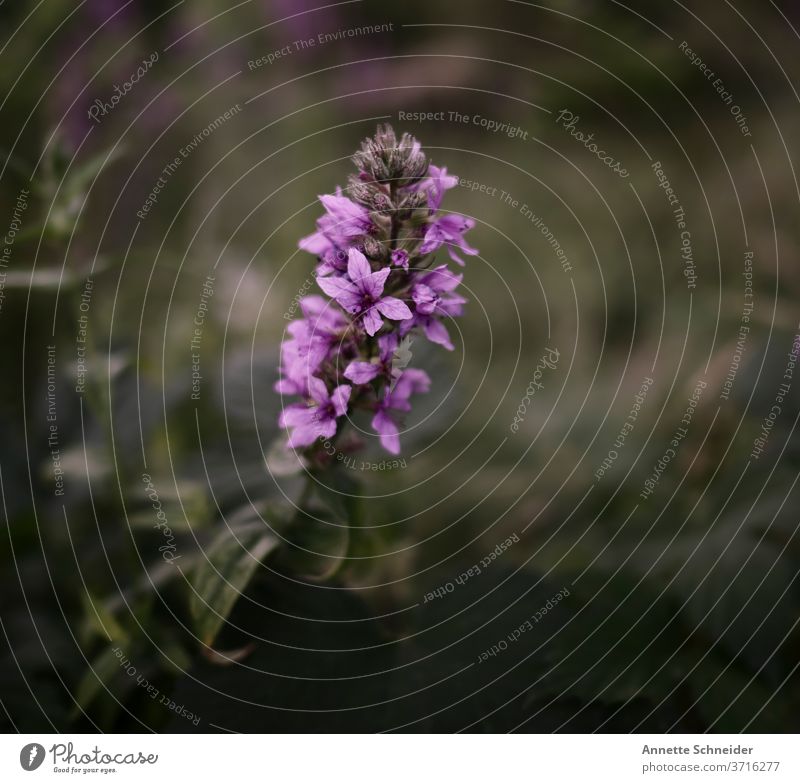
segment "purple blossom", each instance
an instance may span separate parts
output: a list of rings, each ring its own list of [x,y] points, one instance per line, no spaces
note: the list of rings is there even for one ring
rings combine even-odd
[[[317,220],[317,231],[302,239],[299,244],[300,248],[319,256],[346,246],[352,239],[369,231],[371,224],[368,209],[343,196],[341,188],[336,188],[336,195],[323,195],[318,198],[328,212]]]
[[[406,412],[411,409],[409,398],[414,393],[427,392],[430,387],[430,378],[423,370],[412,368],[404,370],[393,387],[386,390],[384,395],[377,407],[377,411],[372,421],[372,426],[379,435],[382,446],[392,454],[400,453],[399,436],[399,430],[394,411]]]
[[[348,253],[346,249],[342,248],[331,248],[322,254],[317,269],[317,274],[322,276],[334,273],[341,273],[345,271],[347,267]]]
[[[326,385],[320,378],[311,377],[308,379],[309,405],[298,403],[286,407],[282,413],[279,422],[280,426],[292,429],[289,435],[288,445],[292,448],[309,446],[318,438],[330,439],[336,434],[337,419],[346,414],[348,403],[352,389],[350,385],[339,385],[329,394]]]
[[[439,209],[446,190],[453,188],[458,184],[458,177],[453,175],[448,175],[446,166],[441,168],[431,164],[428,170],[429,177],[419,183],[417,189],[427,193],[428,201],[428,207],[435,211]]]
[[[315,374],[329,353],[333,344],[348,324],[347,317],[321,296],[311,295],[300,300],[300,308],[306,318],[292,321],[286,329],[290,336],[281,346],[281,373],[283,377],[275,384],[275,390],[282,394],[307,396],[309,378]]]
[[[475,221],[462,215],[453,213],[441,216],[428,226],[423,238],[423,243],[419,250],[422,255],[434,252],[445,243],[450,258],[461,266],[466,264],[453,248],[457,248],[467,255],[477,255],[478,250],[470,246],[464,238],[463,234],[474,227]]]
[[[454,348],[447,329],[442,322],[442,319],[459,317],[462,313],[463,307],[467,300],[457,294],[452,293],[462,280],[463,275],[453,273],[444,264],[430,271],[420,275],[410,291],[415,306],[416,314],[413,322],[401,325],[401,333],[405,334],[415,327],[421,327],[426,336],[429,340],[450,350]]]
[[[344,377],[358,385],[369,383],[381,374],[391,376],[392,363],[398,344],[397,334],[392,333],[379,336],[378,341],[379,353],[376,361],[362,361],[356,360],[350,363],[344,373]]]
[[[359,171],[350,177],[347,198],[338,187],[334,194],[319,197],[326,213],[317,220],[316,231],[300,241],[300,247],[318,257],[316,280],[325,296],[315,295],[300,299],[301,317],[289,324],[281,350],[280,378],[275,390],[300,399],[285,408],[278,423],[289,431],[289,446],[296,448],[312,447],[318,439],[332,439],[338,434],[340,418],[355,409],[372,411],[372,424],[384,448],[394,454],[400,451],[399,432],[401,417],[411,409],[411,395],[429,391],[430,379],[422,369],[408,368],[410,332],[421,331],[431,342],[454,349],[444,321],[461,315],[466,300],[456,292],[464,277],[441,264],[429,269],[432,255],[444,245],[450,258],[463,266],[460,254],[475,255],[478,251],[467,243],[463,235],[474,226],[474,220],[458,214],[440,214],[444,194],[458,184],[458,178],[429,163],[417,140],[405,133],[400,139],[389,126],[380,126],[374,137],[366,140],[353,159]],[[309,449],[309,457],[324,462],[323,453]]]
[[[409,257],[408,252],[402,249],[392,250],[390,256],[392,266],[400,267],[407,271],[409,268]]]
[[[335,299],[346,311],[362,320],[365,330],[369,336],[373,336],[383,325],[382,316],[394,320],[411,319],[413,315],[407,305],[401,300],[391,296],[383,296],[384,285],[391,269],[387,267],[373,273],[365,256],[355,248],[350,248],[347,271],[347,277],[325,277],[317,279],[319,286],[327,294]]]

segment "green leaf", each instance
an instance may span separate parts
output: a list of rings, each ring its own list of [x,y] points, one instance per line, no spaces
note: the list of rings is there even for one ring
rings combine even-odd
[[[107,603],[87,592],[83,594],[82,599],[84,607],[86,630],[95,634],[106,641],[113,641],[117,643],[123,643],[127,642],[129,635],[116,618]]]
[[[234,605],[256,572],[259,565],[280,544],[279,540],[263,522],[251,522],[235,528],[226,528],[211,544],[206,553],[206,559],[201,562],[195,575],[194,590],[190,600],[190,609],[198,635],[205,644],[211,645],[228,617]]]
[[[112,680],[120,676],[121,668],[121,660],[115,651],[113,647],[106,647],[89,665],[88,669],[78,683],[75,694],[76,704],[73,710],[73,717],[77,717],[80,713],[88,707],[101,692],[109,692]]]

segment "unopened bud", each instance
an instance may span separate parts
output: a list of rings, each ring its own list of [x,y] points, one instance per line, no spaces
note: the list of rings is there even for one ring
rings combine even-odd
[[[383,244],[372,236],[365,236],[363,240],[363,252],[366,257],[372,260],[378,260],[384,258],[387,253]]]

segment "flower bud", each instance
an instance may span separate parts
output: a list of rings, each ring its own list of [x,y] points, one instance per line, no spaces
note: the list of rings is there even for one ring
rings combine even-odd
[[[372,193],[372,189],[370,185],[356,178],[351,176],[349,182],[347,189],[349,196],[355,201],[367,207],[371,207]]]
[[[362,173],[367,173],[373,177],[375,181],[383,183],[389,182],[398,187],[410,184],[424,176],[427,171],[428,163],[419,143],[414,137],[405,133],[398,143],[394,130],[389,124],[379,126],[375,136],[362,142],[361,149],[354,155],[353,160]]]
[[[386,250],[383,244],[372,236],[365,236],[363,240],[363,252],[365,256],[371,260],[382,260],[386,255]]]

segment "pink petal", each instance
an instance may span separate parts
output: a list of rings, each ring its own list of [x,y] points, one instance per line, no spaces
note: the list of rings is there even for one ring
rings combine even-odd
[[[294,448],[304,447],[312,444],[318,438],[318,428],[314,425],[305,425],[296,427],[289,435],[288,440],[289,447]]]
[[[371,307],[366,310],[363,316],[363,320],[364,328],[371,337],[381,328],[383,321],[375,307]]]
[[[328,401],[329,397],[325,383],[319,378],[312,376],[308,378],[308,386],[310,395],[318,404],[323,405]]]
[[[383,411],[379,411],[372,420],[372,427],[378,432],[382,446],[388,451],[393,454],[399,454],[400,450],[399,435],[398,427],[388,414]]]
[[[442,323],[432,318],[425,323],[424,329],[426,336],[430,341],[443,346],[448,350],[453,350],[454,348],[450,339],[448,331]]]
[[[382,293],[386,279],[392,270],[388,266],[363,278],[359,282],[359,286],[363,291],[374,299],[379,298]]]
[[[287,406],[282,412],[279,418],[279,426],[284,427],[295,427],[312,425],[316,419],[316,409],[298,403],[297,405]]]
[[[406,368],[398,379],[392,392],[393,407],[395,407],[394,402],[409,398],[411,394],[428,392],[431,384],[430,378],[425,371],[417,368]]]
[[[347,407],[351,393],[352,387],[348,385],[339,385],[333,392],[330,399],[333,405],[336,416],[337,417],[344,415],[347,411]]]
[[[386,317],[395,320],[405,320],[413,317],[412,313],[406,304],[401,300],[395,297],[387,296],[378,301],[376,304],[377,309]]]
[[[455,274],[445,265],[440,265],[432,270],[421,278],[420,282],[429,286],[439,292],[448,292],[454,290],[461,282],[463,278],[463,274]]]
[[[398,339],[397,334],[393,332],[386,333],[378,338],[378,344],[381,361],[388,362],[398,347]]]
[[[332,438],[336,432],[336,424],[335,419],[326,419],[328,420],[318,422],[316,430],[317,437],[321,437],[327,439]]]
[[[303,250],[318,256],[323,254],[331,248],[332,244],[328,238],[321,232],[317,231],[301,239],[298,246]]]
[[[372,274],[372,270],[365,256],[355,248],[349,248],[347,272],[352,282],[357,284],[359,280]]]
[[[463,267],[465,263],[463,259],[454,252],[453,246],[448,244],[447,249],[450,258],[456,263]]]
[[[358,289],[352,283],[345,279],[340,277],[318,277],[317,282],[320,288],[329,296],[338,299],[341,294],[358,294]]]
[[[349,312],[354,313],[360,309],[361,293],[359,289],[348,281],[340,277],[317,277],[317,282],[320,288],[327,294],[335,299],[343,307]]]
[[[286,395],[291,395],[297,393],[297,388],[295,382],[289,379],[283,378],[276,382],[273,387],[276,392]]]
[[[374,379],[380,373],[380,366],[369,362],[353,361],[347,368],[344,373],[344,377],[357,384],[363,384],[368,383]]]
[[[412,294],[412,298],[416,307],[417,312],[424,314],[430,314],[434,311],[438,297],[434,290],[424,283],[418,283],[413,287]]]

